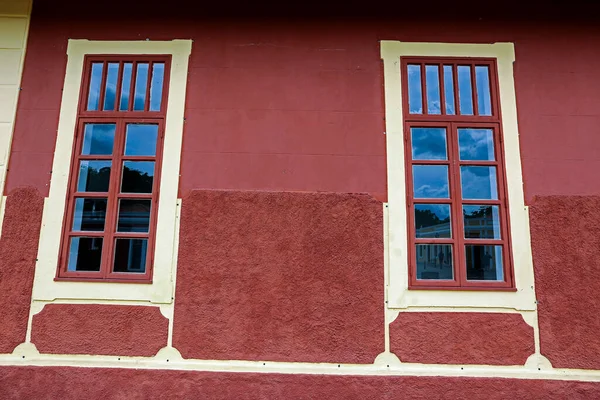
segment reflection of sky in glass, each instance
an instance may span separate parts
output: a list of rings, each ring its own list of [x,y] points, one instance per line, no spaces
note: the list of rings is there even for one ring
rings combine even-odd
[[[448,65],[443,65],[444,79],[444,86],[445,98],[446,114],[451,115],[455,115],[454,89],[453,72],[452,66]]]
[[[448,167],[444,165],[437,165],[433,166],[429,165],[414,165],[413,168],[414,198],[449,198],[448,173]]]
[[[68,269],[70,271],[75,271],[77,268],[77,262],[79,250],[80,238],[72,238],[71,241],[69,254]]]
[[[440,97],[439,76],[439,70],[437,65],[426,65],[426,82],[427,104],[427,110],[428,114],[441,114],[441,101]]]
[[[462,197],[465,199],[498,199],[496,172],[496,167],[478,166],[461,166],[461,175]]]
[[[411,128],[411,134],[412,156],[414,160],[447,160],[446,132],[445,128]]]
[[[158,125],[152,124],[128,124],[127,127],[125,149],[125,155],[130,156],[156,156],[156,149],[158,130]]]
[[[478,109],[479,115],[492,116],[491,105],[490,82],[489,79],[489,68],[486,66],[476,66],[475,69],[478,100]]]
[[[111,161],[92,161],[84,160],[80,162],[80,170],[77,191],[80,192],[108,192]]]
[[[123,75],[122,79],[121,92],[119,111],[127,111],[129,106],[130,92],[131,88],[132,70],[132,63],[124,63]]]
[[[163,85],[164,77],[164,63],[153,63],[153,69],[151,82],[150,93],[150,111],[160,111],[162,96]]]
[[[495,160],[494,151],[493,130],[489,129],[475,129],[469,128],[467,129],[458,129],[460,158],[462,160],[487,160],[491,161]]]
[[[408,65],[408,84],[409,106],[409,112],[415,114],[421,114],[423,111],[422,97],[421,86],[421,69],[419,65]]]
[[[450,215],[450,205],[446,204],[415,204],[415,218],[416,238],[451,238]]]
[[[112,155],[115,131],[115,124],[86,124],[85,129],[82,150],[82,155]]]
[[[482,245],[467,245],[465,246],[467,273],[467,280],[503,281],[503,267],[502,246]]]
[[[105,96],[104,101],[103,110],[114,110],[115,105],[116,91],[119,69],[119,63],[108,63],[107,77],[106,81]]]
[[[463,115],[473,115],[473,107],[472,94],[471,77],[470,66],[458,66],[457,68],[459,92],[460,113]]]
[[[139,63],[137,66],[137,70],[134,96],[134,111],[144,111],[146,92],[148,79],[149,67],[148,63]]]
[[[102,79],[103,63],[92,63],[92,67],[90,81],[89,93],[88,95],[87,110],[94,111],[98,110],[99,106],[100,88]]]
[[[465,238],[499,239],[501,239],[499,207],[490,205],[463,205],[463,214],[464,222]]]

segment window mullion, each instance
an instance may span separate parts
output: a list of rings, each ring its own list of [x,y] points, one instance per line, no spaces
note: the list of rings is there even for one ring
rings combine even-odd
[[[114,233],[116,229],[116,223],[118,216],[118,195],[120,186],[121,172],[121,155],[123,150],[125,135],[125,125],[122,120],[118,120],[117,123],[115,139],[109,188],[109,202],[107,212],[107,224],[105,228],[104,245],[102,267],[102,274],[105,278],[111,273],[112,268]]]
[[[448,126],[448,136],[449,150],[451,197],[452,201],[451,207],[453,216],[453,235],[455,246],[453,255],[455,260],[454,267],[455,276],[459,286],[463,286],[465,282],[465,269],[464,253],[463,249],[464,245],[464,230],[462,212],[462,200],[460,174],[460,167],[457,128],[456,124],[450,123]]]

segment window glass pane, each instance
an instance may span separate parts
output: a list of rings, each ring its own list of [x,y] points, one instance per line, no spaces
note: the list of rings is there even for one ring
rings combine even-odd
[[[130,93],[131,89],[132,69],[132,63],[124,63],[124,67],[122,81],[120,102],[119,111],[127,111],[129,108]]]
[[[476,166],[461,166],[461,177],[462,195],[463,199],[488,199],[497,200],[498,196],[496,174],[496,167]]]
[[[152,124],[128,124],[126,132],[126,140],[124,154],[127,156],[156,156],[156,148],[158,132],[158,125]]]
[[[428,114],[441,114],[441,107],[439,79],[439,70],[438,66],[434,65],[428,65],[425,67],[426,71],[426,83],[427,105],[427,110]]]
[[[490,116],[492,115],[491,102],[490,84],[489,73],[489,68],[486,66],[476,66],[475,69],[478,100],[478,109],[479,115]]]
[[[474,238],[489,239],[501,239],[499,208],[498,206],[486,205],[463,205],[463,211],[465,238],[470,239]]]
[[[454,115],[456,113],[455,108],[454,92],[453,69],[451,65],[444,65],[443,69],[444,73],[444,86],[445,98],[446,114],[450,115]]]
[[[408,84],[409,106],[409,112],[412,114],[422,114],[423,112],[422,96],[421,77],[421,67],[418,65],[408,65]]]
[[[415,216],[416,238],[451,238],[450,204],[415,204]]]
[[[154,63],[153,66],[151,83],[150,92],[150,111],[160,111],[163,91],[164,71],[164,63]]]
[[[115,107],[116,91],[119,69],[119,63],[108,63],[107,78],[106,83],[104,103],[103,110],[114,110]]]
[[[149,232],[151,204],[151,200],[141,199],[123,199],[119,201],[118,225],[117,230],[119,232]]]
[[[67,271],[100,271],[101,259],[103,242],[103,238],[73,237],[70,241]]]
[[[473,115],[472,85],[471,84],[471,70],[470,66],[457,66],[458,73],[459,98],[460,108],[460,114],[465,115]]]
[[[82,155],[111,155],[113,151],[114,138],[116,125],[114,124],[103,124],[87,123],[85,126],[82,148]]]
[[[478,129],[468,128],[466,129],[458,129],[460,160],[476,160],[495,161],[493,129]]]
[[[421,165],[413,165],[414,198],[449,198],[448,167],[444,165],[439,166]]]
[[[467,280],[504,281],[503,270],[502,246],[496,245],[466,245],[465,248],[466,256]]]
[[[412,156],[414,160],[447,160],[447,153],[446,132],[446,128],[411,128],[411,136]]]
[[[103,231],[104,229],[106,216],[107,200],[106,198],[77,198],[75,201],[72,231]]]
[[[417,266],[417,280],[453,280],[453,264],[452,245],[448,244],[416,244]]]
[[[77,192],[108,192],[110,177],[111,165],[111,161],[91,161],[85,160],[80,162],[79,177],[78,179]]]
[[[114,262],[114,272],[145,273],[146,267],[146,259],[148,239],[140,239],[120,238],[116,240]]]
[[[154,162],[141,162],[125,161],[123,166],[121,192],[124,193],[151,193],[152,191],[154,172]]]
[[[87,111],[97,111],[99,108],[99,102],[101,86],[103,67],[103,63],[92,63],[90,82],[88,98],[87,107]]]
[[[145,106],[145,100],[147,88],[148,76],[148,71],[149,67],[148,63],[138,63],[137,66],[136,82],[135,84],[134,111],[143,111]]]

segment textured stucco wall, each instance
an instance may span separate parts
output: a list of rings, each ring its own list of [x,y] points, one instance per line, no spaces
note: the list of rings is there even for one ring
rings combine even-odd
[[[173,346],[179,350],[184,358],[262,360],[346,363],[372,363],[377,355],[384,350],[384,309],[382,204],[368,195],[320,193],[235,192],[226,191],[193,191],[183,202],[175,308]]]
[[[168,320],[162,315],[158,307],[134,306],[121,306],[90,304],[49,304],[39,313],[33,316],[31,341],[41,353],[65,354],[88,354],[130,356],[153,356],[162,348],[167,345]]]
[[[520,314],[480,313],[442,313],[402,312],[390,326],[390,350],[397,355],[402,362],[442,364],[523,365],[534,350],[533,328],[527,325]]]
[[[213,399],[443,399],[584,399],[600,398],[600,384],[587,382],[478,378],[420,377],[391,377],[300,375],[248,374],[150,370],[79,368],[0,367],[0,397],[7,400],[28,398],[35,399],[134,399],[194,398]]]
[[[11,353],[16,346],[25,341],[38,244],[39,234],[42,216],[43,198],[35,188],[20,188],[12,191],[7,197],[5,212],[0,240],[0,315],[0,353]]]
[[[600,196],[550,196],[536,198],[531,208],[532,247],[537,288],[541,347],[541,352],[550,360],[554,367],[573,368],[600,369],[600,319],[598,315],[600,308],[600,280],[598,276],[600,269],[600,220],[599,216],[600,204]]]

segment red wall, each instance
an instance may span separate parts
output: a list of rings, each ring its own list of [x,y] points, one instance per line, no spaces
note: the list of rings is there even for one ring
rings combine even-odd
[[[600,384],[587,382],[529,380],[517,379],[426,377],[344,376],[310,375],[293,375],[151,370],[50,367],[0,367],[0,398],[5,399],[129,399],[197,398],[208,399],[442,399],[565,399],[594,399],[600,397]]]
[[[299,283],[308,278],[310,272],[299,267],[282,274],[271,255],[263,257],[259,250],[248,254],[244,262],[224,268],[215,261],[223,255],[214,249],[208,255],[193,249],[199,233],[217,231],[225,243],[228,231],[216,230],[222,222],[232,229],[244,218],[246,195],[239,190],[280,191],[277,202],[292,198],[282,191],[303,191],[298,207],[308,204],[313,218],[348,224],[349,219],[338,220],[333,207],[314,192],[349,193],[369,193],[381,201],[386,199],[386,167],[382,79],[378,40],[488,42],[511,41],[516,43],[515,73],[526,197],[532,205],[532,238],[542,334],[542,350],[557,366],[598,367],[600,344],[592,333],[600,307],[595,290],[588,290],[599,263],[594,255],[597,200],[590,196],[599,194],[597,128],[600,124],[598,28],[582,20],[543,21],[493,20],[469,14],[461,19],[435,18],[420,19],[409,13],[395,19],[289,19],[209,18],[201,12],[186,9],[185,16],[172,14],[148,1],[142,13],[131,4],[120,4],[118,18],[109,2],[87,14],[81,1],[62,8],[59,2],[39,2],[34,8],[5,193],[26,189],[35,209],[42,199],[34,193],[48,194],[66,56],[67,38],[135,40],[194,38],[189,76],[180,189],[183,201],[180,277],[191,277],[186,283],[178,279],[174,341],[186,356],[227,358],[227,353],[243,359],[278,358],[282,359],[369,362],[381,346],[377,335],[382,311],[382,283],[381,252],[376,255],[371,240],[382,242],[381,230],[365,238],[367,243],[353,242],[343,225],[331,228],[359,252],[373,255],[372,268],[343,275],[345,288],[358,289],[351,293],[329,293],[319,300],[336,299],[332,306],[339,320],[323,307],[311,308],[311,291],[303,294],[280,285],[271,290],[259,277]],[[264,237],[267,244],[298,240],[292,233],[275,238],[268,235],[287,215],[283,205],[274,211],[271,223],[264,200],[249,203],[264,219],[252,220],[256,241]],[[295,348],[294,335],[302,335],[301,326],[326,320],[322,329],[350,347],[337,344],[319,354],[318,341]],[[290,304],[300,319],[267,321],[278,340],[270,344],[266,331],[249,323],[253,314],[276,309],[275,304]],[[205,212],[210,195],[197,189],[226,189],[223,201],[240,214],[217,208],[222,215],[209,218],[206,227],[195,212]],[[193,333],[204,322],[199,333],[209,340],[220,328],[241,329],[250,326],[257,343],[241,343],[238,335],[227,331],[204,349],[193,344]],[[323,268],[332,268],[310,284],[340,289],[338,279],[347,264],[334,262],[333,254]],[[5,340],[7,351],[23,337],[23,313],[29,303],[23,302],[15,312],[16,334]],[[364,296],[364,311],[368,317],[350,315],[340,301],[353,295]],[[27,246],[26,272],[17,278],[27,298],[33,271],[32,244]],[[21,225],[33,238],[40,227],[37,207]],[[285,265],[294,260],[315,267],[320,258],[286,251]],[[366,202],[355,220],[372,218],[381,204],[358,196]],[[516,358],[520,364],[530,343],[527,331],[513,325],[523,347]],[[253,286],[261,290],[248,295],[242,307],[219,293],[247,293]],[[7,226],[17,226],[8,209],[2,241],[9,240]],[[233,250],[248,251],[240,237],[233,236]],[[10,273],[14,264],[0,263],[0,274]],[[376,337],[353,342],[365,329]],[[215,278],[209,291],[202,291],[204,278]],[[12,299],[0,296],[0,308],[11,307]],[[244,279],[236,279],[235,269],[246,265]],[[460,329],[460,315],[448,323],[451,329]],[[15,251],[1,246],[0,261]],[[470,340],[457,343],[457,352],[469,347]],[[336,249],[338,257],[348,256],[348,247]],[[319,340],[327,335],[315,329],[309,333]],[[581,328],[575,336],[567,335],[573,325]],[[211,300],[220,302],[213,311],[206,306]],[[19,205],[18,213],[29,212],[26,205]],[[413,353],[414,360],[429,355]],[[221,278],[227,287],[215,286]],[[414,337],[402,328],[404,338]],[[198,292],[205,304],[198,306]],[[320,233],[332,232],[319,225]],[[369,224],[370,233],[380,228]],[[354,231],[355,239],[364,233]]]

